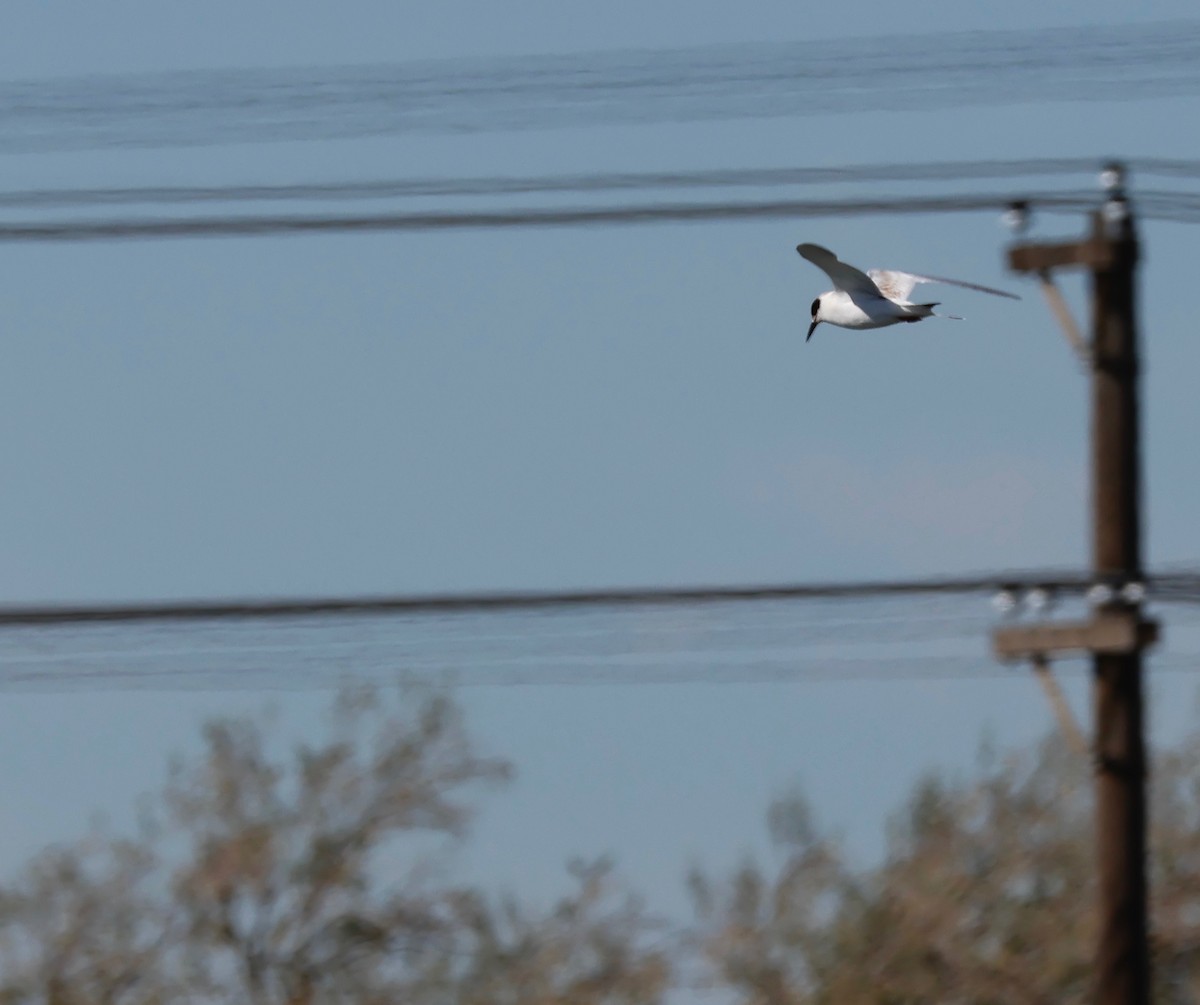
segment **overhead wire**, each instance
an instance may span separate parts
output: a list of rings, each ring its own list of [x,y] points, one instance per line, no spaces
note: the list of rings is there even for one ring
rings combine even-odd
[[[238,238],[333,233],[394,233],[478,229],[549,228],[758,220],[1002,212],[1018,201],[1027,208],[1054,213],[1083,213],[1098,210],[1101,201],[1092,193],[1078,192],[1014,192],[937,196],[914,196],[847,199],[666,203],[476,210],[305,214],[293,213],[195,217],[144,217],[0,222],[0,243],[45,243],[203,238]],[[1137,193],[1138,216],[1149,220],[1190,224],[1200,222],[1200,194],[1150,191]]]
[[[0,688],[45,692],[87,689],[322,689],[335,687],[348,678],[454,687],[827,683],[1001,679],[1023,672],[1021,666],[997,664],[987,652],[986,636],[993,625],[1010,620],[989,603],[997,589],[1027,594],[1035,587],[1054,598],[1065,616],[1086,608],[1085,593],[1094,580],[1090,573],[1045,569],[904,580],[678,589],[317,599],[307,600],[0,608]],[[1158,614],[1186,630],[1153,659],[1156,672],[1192,670],[1200,661],[1195,630],[1200,596],[1200,566],[1178,564],[1146,578]],[[1061,666],[1072,673],[1084,662],[1068,659]]]
[[[374,200],[391,198],[481,196],[744,187],[754,188],[872,182],[975,181],[1053,175],[1098,173],[1105,159],[1075,157],[841,165],[837,166],[718,169],[665,172],[618,172],[532,176],[430,177],[275,184],[238,184],[199,186],[140,186],[115,188],[40,189],[0,193],[0,208],[44,208],[138,204],[167,204],[296,201]],[[1142,162],[1138,159],[1130,165],[1137,171]],[[1200,177],[1200,160],[1195,168]]]
[[[369,599],[363,607],[345,599],[319,605],[267,604],[113,606],[2,610],[6,627],[0,633],[0,688],[43,692],[106,689],[328,689],[349,679],[454,687],[827,683],[992,679],[1022,674],[1024,666],[997,664],[987,652],[987,634],[994,625],[1013,621],[990,603],[994,589],[1048,591],[1066,618],[1086,609],[1087,573],[1000,571],[980,576],[774,587]],[[1194,566],[1180,566],[1147,579],[1158,617],[1177,627],[1153,658],[1155,673],[1193,670],[1200,662],[1197,629],[1200,574]],[[1074,673],[1085,662],[1067,659],[1060,667]]]
[[[8,657],[0,662],[0,688],[56,690],[103,687],[155,689],[321,689],[338,687],[349,679],[404,685],[471,687],[722,684],[777,684],[1008,679],[1019,677],[1029,669],[1023,662],[999,663],[986,653],[986,630],[970,636],[978,652],[950,654],[921,651],[931,640],[911,640],[869,657],[814,655],[801,639],[788,649],[758,657],[752,647],[741,653],[650,654],[625,650],[611,654],[537,653],[537,636],[529,640],[529,654],[495,661],[478,654],[440,656],[434,651],[415,661],[401,641],[395,639],[390,651],[382,644],[373,658],[348,658],[318,646],[300,646],[266,655],[234,649],[216,653],[200,643],[175,657],[135,650],[77,654],[66,647],[45,652],[39,664]],[[1151,665],[1155,673],[1195,672],[1200,666],[1200,652],[1193,647],[1154,654]],[[1055,662],[1056,670],[1072,674],[1083,671],[1088,661],[1076,656]]]
[[[0,242],[68,242],[211,237],[252,237],[328,233],[411,232],[440,230],[569,227],[851,216],[937,214],[1003,210],[1015,200],[1052,212],[1082,212],[1096,207],[1096,196],[1084,192],[1066,193],[1048,192],[1035,194],[994,193],[967,195],[887,197],[850,199],[669,203],[631,205],[364,213],[360,214],[268,214],[228,216],[53,220],[0,223]]]
[[[981,574],[893,580],[720,586],[621,588],[553,591],[502,591],[498,592],[298,598],[170,601],[148,603],[15,605],[0,605],[0,627],[98,622],[295,619],[315,616],[527,610],[554,608],[672,606],[752,601],[805,599],[810,600],[870,599],[887,597],[979,594],[1009,588],[1041,587],[1052,592],[1084,592],[1096,581],[1092,572],[1044,569],[1040,570],[998,570]],[[1200,601],[1200,568],[1176,567],[1166,572],[1146,576],[1146,586],[1156,599],[1181,602]]]
[[[175,215],[137,213],[114,217],[52,215],[40,220],[19,216],[0,221],[0,242],[63,242],[165,238],[236,237],[316,233],[394,232],[469,229],[568,227],[768,219],[1001,212],[1015,203],[1050,213],[1078,213],[1098,209],[1102,196],[1093,188],[1047,188],[1041,178],[1084,173],[1098,176],[1106,162],[1099,158],[1027,158],[1010,160],[868,164],[819,167],[739,169],[517,177],[413,178],[269,185],[167,186],[0,191],[0,207],[16,211],[133,207],[286,203],[322,205],[320,210],[241,211]],[[938,181],[941,191],[890,195],[840,195],[834,198],[707,198],[682,202],[661,199],[569,205],[528,206],[505,201],[512,197],[684,191],[710,193],[730,190],[884,182],[894,185]],[[1200,218],[1200,191],[1140,189],[1135,193],[1139,215],[1152,220],[1195,222]],[[351,213],[331,210],[330,205],[345,201],[491,198],[493,205],[398,208],[389,205]],[[1126,165],[1134,172],[1200,178],[1200,162],[1135,158]],[[946,191],[944,185],[985,179],[1035,179],[1034,187],[989,191]]]
[[[434,60],[390,64],[201,70],[1,82],[0,101],[6,111],[0,151],[16,152],[324,140],[421,133],[466,133],[589,126],[922,110],[1029,102],[1130,100],[1200,92],[1200,21],[1190,19],[1145,23],[824,38],[677,48]]]

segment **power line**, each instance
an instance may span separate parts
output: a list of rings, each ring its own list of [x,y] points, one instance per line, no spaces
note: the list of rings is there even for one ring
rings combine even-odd
[[[650,655],[625,649],[612,653],[576,652],[539,655],[532,652],[502,660],[444,652],[414,660],[402,636],[367,657],[350,658],[321,643],[300,645],[263,654],[250,647],[213,651],[200,640],[180,654],[144,653],[135,648],[100,653],[54,648],[54,638],[38,634],[38,659],[0,658],[0,687],[42,690],[67,690],[100,688],[282,688],[291,690],[336,687],[349,678],[392,683],[464,687],[689,685],[702,684],[777,684],[1022,679],[1027,670],[1020,664],[999,665],[986,654],[940,654],[925,638],[886,644],[889,650],[866,657],[821,656],[801,639],[776,652],[711,653],[704,651]],[[1200,666],[1200,651],[1171,650],[1155,658],[1155,673],[1195,673]],[[1075,675],[1085,671],[1086,660],[1072,658],[1056,663],[1056,669]],[[978,641],[978,630],[962,636]]]
[[[1001,212],[1016,202],[1046,213],[1081,213],[1096,209],[1097,195],[1083,190],[1071,192],[1011,192],[934,196],[927,195],[848,199],[665,203],[514,209],[375,212],[356,214],[272,214],[190,217],[133,217],[0,223],[0,242],[71,242],[211,237],[255,237],[327,233],[418,232],[445,230],[573,227],[835,217]],[[1181,223],[1200,223],[1200,194],[1150,191],[1137,196],[1142,218]]]
[[[327,689],[350,679],[464,688],[732,684],[762,685],[1024,678],[1023,667],[996,665],[981,641],[998,616],[984,596],[953,592],[955,584],[984,582],[980,579],[834,585],[835,596],[727,596],[724,590],[710,600],[665,603],[502,607],[354,612],[341,607],[329,617],[256,618],[115,623],[108,621],[31,623],[0,631],[0,688],[41,692],[121,689]],[[1195,672],[1200,662],[1194,630],[1200,607],[1173,609],[1168,622],[1189,630],[1170,632],[1155,671]],[[1079,589],[1061,591],[1062,617],[1083,607],[1081,576],[1057,576]],[[857,591],[881,587],[937,589],[947,592],[867,595]],[[1049,580],[1055,573],[1004,573],[1001,577]],[[1196,586],[1200,574],[1176,572],[1171,581]],[[1067,659],[1060,666],[1071,674],[1083,670],[1083,660]]]
[[[1137,174],[1164,177],[1200,179],[1200,160],[1192,159],[1184,159],[1156,158],[1132,158],[1127,162]]]
[[[986,179],[1036,179],[1051,175],[1098,174],[1104,163],[1100,158],[1030,158],[1009,160],[868,164],[821,167],[741,169],[516,177],[419,178],[270,185],[154,186],[0,192],[0,206],[18,210],[134,206],[338,201],[489,197],[494,200],[513,196],[664,191],[709,191],[884,182],[897,184],[939,181],[944,190],[936,194],[814,199],[751,199],[529,207],[505,205],[474,209],[371,210],[365,213],[297,212],[189,215],[180,217],[139,215],[105,219],[56,217],[0,223],[0,241],[78,241],[210,236],[251,236],[294,233],[434,230],[440,229],[575,226],[753,219],[999,211],[1016,201],[1054,213],[1095,209],[1096,197],[1092,189],[945,193],[945,184]],[[1142,216],[1187,223],[1200,221],[1200,192],[1148,190],[1137,195]],[[1200,179],[1200,161],[1143,159],[1132,162],[1141,174]]]
[[[829,200],[783,200],[679,203],[553,208],[342,214],[273,214],[226,216],[56,220],[0,224],[0,242],[68,242],[165,238],[277,236],[322,233],[412,232],[455,229],[483,229],[697,222],[748,219],[791,219],[844,216],[937,214],[1003,210],[1016,199],[1049,212],[1082,212],[1095,207],[1096,197],[1090,192],[1029,194],[1006,193]]]
[[[0,606],[0,626],[112,622],[298,618],[331,615],[537,609],[559,607],[675,606],[720,602],[784,599],[856,599],[898,596],[983,593],[1015,585],[1037,585],[1052,591],[1081,593],[1094,583],[1091,574],[1054,570],[1000,571],[974,576],[833,583],[615,589],[545,592],[515,592],[248,600],[211,600],[131,604]],[[1187,569],[1148,577],[1147,583],[1154,596],[1166,601],[1189,602],[1200,600],[1200,570]]]
[[[205,145],[346,139],[383,135],[467,133],[743,118],[768,118],[1061,101],[1127,101],[1200,92],[1200,21],[1183,20],[1142,24],[814,39],[656,50],[634,50],[352,66],[171,72],[0,83],[0,104],[6,109],[0,152]]]
[[[119,188],[43,189],[0,193],[0,206],[15,208],[47,208],[85,206],[295,201],[369,200],[430,197],[463,197],[743,187],[754,188],[872,182],[968,181],[1040,177],[1069,174],[1097,175],[1106,159],[1077,157],[911,163],[890,163],[820,167],[755,168],[660,172],[638,172],[559,175],[555,176],[379,179],[371,181],[338,181],[272,185],[176,186],[147,186]],[[1200,177],[1200,162],[1177,161],[1170,177],[1188,177],[1183,173],[1189,162]],[[1143,162],[1134,160],[1134,171]]]

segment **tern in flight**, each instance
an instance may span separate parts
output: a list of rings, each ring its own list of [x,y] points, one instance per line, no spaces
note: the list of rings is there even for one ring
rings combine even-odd
[[[875,329],[903,322],[912,323],[931,316],[947,317],[961,320],[958,316],[934,314],[933,308],[939,303],[911,303],[908,298],[915,285],[923,283],[945,283],[1012,299],[1020,299],[1018,295],[978,284],[948,278],[920,275],[899,271],[874,269],[864,272],[838,259],[834,253],[816,244],[806,243],[797,246],[798,253],[824,271],[833,282],[834,289],[821,294],[811,305],[811,322],[806,339],[808,341],[819,323],[824,322],[848,329]]]

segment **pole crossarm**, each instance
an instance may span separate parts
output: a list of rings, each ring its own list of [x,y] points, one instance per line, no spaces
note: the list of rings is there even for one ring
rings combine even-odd
[[[1125,611],[1101,611],[1092,620],[1036,623],[1001,627],[995,630],[992,637],[994,654],[999,660],[1006,661],[1033,659],[1088,653],[1127,654],[1146,648],[1159,640],[1159,625],[1155,621],[1143,619],[1135,609]]]
[[[1095,271],[1111,268],[1116,260],[1115,243],[1099,235],[1094,235],[1081,241],[1060,243],[1033,243],[1017,245],[1008,250],[1008,262],[1010,269],[1018,273],[1043,273],[1057,268],[1080,267]]]

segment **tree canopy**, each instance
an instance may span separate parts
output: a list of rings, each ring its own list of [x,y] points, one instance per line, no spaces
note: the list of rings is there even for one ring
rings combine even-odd
[[[117,840],[94,834],[78,844],[46,851],[0,893],[0,1001],[8,1005],[150,1005],[247,1002],[256,1005],[503,1003],[639,1005],[659,1001],[670,978],[670,960],[647,943],[653,926],[636,900],[620,894],[605,862],[574,868],[574,891],[544,912],[456,884],[446,865],[447,846],[466,833],[475,794],[508,778],[509,765],[475,752],[455,704],[447,696],[387,698],[375,690],[348,690],[336,702],[325,741],[274,755],[265,719],[221,720],[207,726],[201,759],[176,765],[137,837]]]
[[[1082,1003],[1090,999],[1094,912],[1090,766],[1052,736],[1028,752],[986,757],[960,777],[930,776],[915,787],[891,819],[883,860],[867,866],[847,861],[836,835],[822,828],[799,792],[779,798],[766,815],[776,854],[770,863],[748,861],[729,873],[695,870],[687,877],[695,912],[689,923],[669,926],[629,891],[608,861],[572,863],[568,891],[556,904],[534,905],[457,881],[452,851],[467,834],[477,801],[509,779],[510,765],[476,750],[456,705],[448,696],[350,689],[338,697],[322,740],[283,751],[267,717],[218,720],[206,727],[201,756],[175,765],[133,836],[89,835],[75,843],[45,850],[0,889],[0,1005],[165,1005],[171,1003],[497,1005],[661,1005],[703,986],[719,1001],[750,1005]],[[1157,1001],[1193,1001],[1200,995],[1200,735],[1158,754],[1153,778],[1152,903]]]

